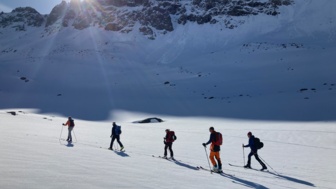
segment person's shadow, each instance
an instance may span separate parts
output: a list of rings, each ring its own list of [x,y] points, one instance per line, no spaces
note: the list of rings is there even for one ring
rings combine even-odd
[[[128,157],[130,156],[126,153],[124,152],[126,151],[113,151],[118,155],[124,157]]]
[[[237,184],[251,188],[266,189],[268,189],[268,187],[266,187],[260,184],[255,183],[251,181],[245,180],[237,177],[233,175],[222,173],[223,174],[219,174],[222,176],[232,180],[233,183]],[[218,173],[213,173],[216,174]]]
[[[281,179],[282,179],[290,181],[301,184],[313,187],[315,187],[315,185],[314,184],[307,181],[302,180],[295,178],[291,177],[278,174],[272,172],[268,172],[271,174]]]
[[[70,147],[74,147],[73,143],[68,141],[68,143],[64,146]]]
[[[198,170],[198,168],[194,166],[192,166],[190,165],[177,160],[173,161],[175,160],[168,160],[172,162],[173,162],[177,165],[187,168],[194,170]]]

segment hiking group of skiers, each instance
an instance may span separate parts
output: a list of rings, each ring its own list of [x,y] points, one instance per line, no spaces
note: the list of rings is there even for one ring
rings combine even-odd
[[[210,153],[209,158],[213,166],[212,171],[217,172],[222,172],[222,164],[220,156],[220,147],[222,144],[222,133],[215,131],[214,127],[209,127],[210,137],[207,143],[201,143],[205,147],[210,144]],[[242,148],[250,147],[251,150],[249,154],[247,164],[243,167],[247,168],[251,168],[251,156],[255,156],[256,160],[260,163],[262,167],[261,171],[267,169],[266,165],[261,161],[257,153],[258,149],[260,149],[263,145],[258,138],[256,138],[251,132],[247,132],[247,136],[249,139],[247,145],[242,144]],[[173,143],[177,138],[174,131],[169,130],[171,129],[165,129],[166,134],[163,141],[165,146],[164,147],[164,154],[163,158],[167,158],[167,150],[169,149],[171,159],[174,160],[174,154],[172,148]],[[110,145],[109,150],[113,150],[113,144],[116,139],[120,146],[120,151],[123,151],[124,147],[120,140],[121,131],[121,127],[114,122],[112,124],[111,142]],[[68,136],[67,141],[72,142],[71,132],[75,126],[74,121],[70,116],[67,121],[63,126],[68,126]]]

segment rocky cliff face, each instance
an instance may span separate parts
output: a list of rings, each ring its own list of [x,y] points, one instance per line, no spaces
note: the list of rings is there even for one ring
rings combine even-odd
[[[280,6],[287,6],[292,4],[295,0],[168,0],[105,0],[85,1],[73,0],[69,3],[64,1],[60,4],[56,6],[46,18],[30,7],[24,8],[18,8],[9,13],[2,13],[0,16],[0,27],[7,27],[16,23],[26,24],[30,26],[39,27],[44,23],[46,28],[51,27],[73,27],[80,30],[90,27],[100,27],[110,31],[126,33],[133,31],[137,31],[145,35],[150,39],[155,39],[156,34],[160,33],[163,34],[174,31],[174,24],[178,24],[183,25],[189,22],[193,22],[199,24],[210,24],[223,23],[229,29],[234,29],[240,25],[234,20],[242,16],[251,16],[261,14],[272,16],[280,14],[279,9]]]
[[[14,9],[11,13],[1,13],[0,16],[0,27],[2,27],[2,28],[11,26],[17,30],[24,31],[26,27],[27,26],[31,26],[38,27],[42,26],[43,23],[46,17],[45,17],[39,13],[34,9],[30,7],[20,8],[22,7]]]

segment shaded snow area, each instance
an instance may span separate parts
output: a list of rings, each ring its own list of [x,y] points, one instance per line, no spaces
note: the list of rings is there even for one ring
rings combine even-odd
[[[228,29],[219,24],[203,24],[189,23],[176,26],[175,30],[164,35],[158,35],[155,40],[150,40],[135,31],[126,34],[108,31],[95,27],[79,30],[71,28],[64,28],[57,32],[49,33],[42,28],[32,28],[27,26],[26,31],[15,31],[10,27],[2,28],[0,35],[0,67],[0,109],[17,108],[38,109],[40,113],[57,113],[65,116],[69,115],[85,120],[108,120],[115,111],[143,112],[154,115],[191,116],[202,116],[254,120],[311,121],[335,120],[336,99],[335,56],[336,24],[335,1],[307,1],[297,0],[294,5],[282,7],[281,14],[277,16],[258,15],[249,17],[237,17],[243,24],[237,29]]]
[[[188,22],[184,25],[174,23],[174,31],[165,33],[159,32],[153,41],[134,30],[127,33],[107,31],[97,26],[77,30],[72,27],[62,27],[49,30],[42,27],[25,26],[23,30],[16,31],[11,25],[0,30],[0,189],[29,189],[50,188],[54,189],[143,188],[153,189],[162,188],[221,188],[238,189],[242,188],[303,189],[315,188],[328,189],[336,188],[336,126],[336,54],[336,0],[295,0],[293,5],[281,6],[277,16],[259,15],[224,18],[240,25],[230,30],[221,22],[213,24],[200,24]],[[224,176],[197,169],[198,166],[209,167],[203,143],[208,141],[210,125],[223,134],[223,143],[221,148]],[[257,171],[262,167],[252,157],[252,166],[255,170],[241,168],[247,160],[249,149],[242,150],[242,143],[247,144],[248,139],[246,134],[250,131],[263,142],[264,146],[258,153],[268,167],[268,172]],[[165,129],[174,130],[177,138],[173,145],[176,162],[158,158],[163,155]],[[122,128],[121,140],[125,147],[125,152],[108,150],[113,120]],[[66,143],[67,128],[62,126],[70,115],[75,119],[74,143]]]
[[[67,133],[66,127],[62,128],[62,124],[68,119],[64,117],[38,115],[24,109],[15,116],[1,111],[0,116],[1,121],[0,146],[0,189],[21,188],[121,188],[232,188],[276,188],[280,189],[295,188],[335,188],[335,179],[336,171],[334,167],[336,155],[335,140],[335,123],[321,122],[310,123],[300,122],[295,123],[285,122],[259,122],[206,118],[191,118],[163,117],[166,121],[161,123],[141,124],[132,123],[133,119],[142,117],[147,115],[119,112],[116,116],[124,119],[116,123],[122,126],[121,140],[125,147],[125,152],[111,151],[107,149],[110,143],[111,122],[95,122],[76,120],[74,143],[69,144],[65,141]],[[195,169],[197,166],[208,167],[205,151],[201,144],[209,139],[209,126],[214,126],[216,130],[222,133],[224,142],[221,151],[223,170],[227,175],[211,174],[207,171]],[[242,166],[244,161],[241,143],[247,143],[246,133],[251,130],[255,136],[260,138],[265,145],[258,153],[263,160],[267,162],[269,172],[265,172],[229,166],[229,163]],[[176,162],[154,157],[163,155],[163,139],[166,127],[176,132],[177,139],[173,145]],[[252,167],[258,169],[262,168],[253,157]],[[245,156],[250,151],[245,148]],[[61,131],[63,140],[59,140]]]

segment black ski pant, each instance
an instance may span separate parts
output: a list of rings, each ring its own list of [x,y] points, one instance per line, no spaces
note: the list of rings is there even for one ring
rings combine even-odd
[[[248,160],[247,165],[250,166],[251,164],[251,157],[254,155],[256,159],[261,165],[263,168],[266,168],[266,166],[260,159],[256,151],[255,153],[252,151],[251,151],[248,156]]]
[[[111,150],[112,149],[114,141],[115,141],[116,138],[118,143],[119,143],[120,147],[123,147],[123,145],[120,141],[120,135],[113,135],[112,138],[110,145]]]
[[[167,150],[168,148],[170,152],[170,156],[173,157],[174,155],[173,156],[172,144],[174,143],[170,142],[165,142],[164,152],[164,156],[167,156]]]

